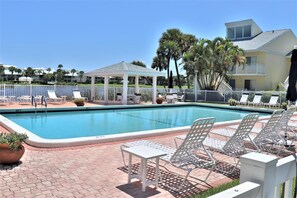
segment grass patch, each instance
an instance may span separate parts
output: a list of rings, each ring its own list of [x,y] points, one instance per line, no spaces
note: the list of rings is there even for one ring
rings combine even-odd
[[[239,179],[236,179],[232,181],[221,185],[217,187],[209,189],[203,192],[191,197],[192,198],[206,198],[213,195],[226,190],[233,187],[237,185],[239,185]]]

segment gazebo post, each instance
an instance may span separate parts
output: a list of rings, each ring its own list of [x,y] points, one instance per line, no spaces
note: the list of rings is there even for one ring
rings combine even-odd
[[[135,76],[135,93],[139,93],[139,76]]]
[[[127,105],[127,101],[128,89],[128,74],[124,74],[123,77],[123,88],[122,99],[122,103],[123,105]]]
[[[91,101],[95,101],[95,76],[92,76],[91,79]]]
[[[156,100],[157,90],[157,76],[153,76],[153,88],[152,99],[152,103],[155,104],[156,104]]]
[[[104,101],[107,105],[108,101],[108,88],[109,80],[109,76],[105,76],[104,79]]]

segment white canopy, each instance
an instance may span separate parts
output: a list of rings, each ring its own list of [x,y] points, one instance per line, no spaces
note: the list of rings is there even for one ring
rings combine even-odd
[[[122,62],[116,64],[105,67],[92,71],[85,73],[86,76],[88,76],[92,77],[92,83],[91,98],[94,99],[95,93],[94,87],[95,79],[96,76],[102,76],[105,78],[104,85],[104,99],[107,104],[108,100],[108,84],[109,76],[122,76],[123,78],[123,98],[122,103],[127,105],[128,78],[128,76],[136,77],[135,78],[135,83],[136,91],[137,93],[139,89],[138,85],[139,79],[140,76],[153,77],[153,96],[152,100],[154,104],[155,103],[156,95],[157,77],[160,76],[166,76],[166,74],[155,70],[143,67],[128,63]]]

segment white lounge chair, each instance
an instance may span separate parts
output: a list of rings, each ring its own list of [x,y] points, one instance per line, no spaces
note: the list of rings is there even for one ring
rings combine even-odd
[[[256,93],[254,97],[252,102],[247,101],[249,102],[246,104],[251,105],[255,106],[262,105],[261,98],[262,100],[262,94],[260,93]]]
[[[285,114],[284,110],[276,110],[272,115],[260,132],[254,137],[252,141],[259,151],[267,151],[267,149],[272,149],[275,145],[279,146],[283,146],[287,143],[285,139],[281,136],[280,132],[281,128],[281,119],[286,117],[287,116],[284,117]],[[269,153],[272,150],[268,150]]]
[[[61,102],[62,104],[63,100],[63,99],[59,97],[57,97],[55,91],[53,90],[48,90],[48,92],[49,100],[53,102]]]
[[[247,93],[243,93],[241,97],[240,101],[236,101],[236,104],[245,104],[243,105],[247,104],[248,100],[248,98],[249,94]]]
[[[25,95],[18,97],[18,100],[20,104],[30,104],[32,101],[32,97],[28,95]]]
[[[234,167],[231,172],[220,170],[220,171],[228,173],[232,173],[236,168],[239,163],[238,157],[239,157],[243,154],[247,153],[247,151],[244,145],[244,139],[249,138],[249,134],[254,126],[257,120],[258,120],[259,114],[255,113],[253,113],[245,116],[242,120],[235,133],[226,141],[214,138],[208,137],[203,141],[204,146],[208,146],[207,147],[212,149],[212,150],[220,152],[229,156],[233,157],[234,161],[238,160],[237,161]],[[176,139],[184,140],[184,136],[177,136]]]
[[[167,103],[175,103],[175,99],[173,94],[171,93],[167,93],[166,95],[166,99]]]
[[[134,95],[133,100],[135,104],[140,104],[141,102],[141,94],[139,93],[134,93]]]
[[[202,119],[198,119],[194,121],[189,132],[185,137],[184,141],[182,143],[177,149],[160,144],[152,141],[144,140],[134,142],[130,142],[126,143],[121,146],[122,148],[127,147],[131,147],[135,146],[144,145],[166,152],[167,154],[166,156],[159,158],[165,162],[165,165],[170,164],[175,167],[183,170],[188,172],[187,173],[183,181],[179,186],[178,191],[182,188],[184,183],[189,175],[190,175],[191,171],[198,168],[202,168],[211,167],[209,172],[204,180],[205,182],[208,178],[215,166],[215,159],[211,155],[205,148],[203,145],[203,142],[208,135],[214,123],[215,118],[204,118]],[[205,155],[201,159],[197,154],[198,151],[203,152]],[[122,154],[125,165],[123,150]]]
[[[268,103],[263,103],[264,106],[268,106],[269,108],[272,107],[277,107],[281,105],[278,103],[279,95],[277,95],[273,94],[272,96],[271,94],[271,97]]]
[[[82,97],[80,91],[78,90],[73,90],[73,99],[85,99],[83,100],[88,101],[88,98],[86,97]]]
[[[10,102],[9,98],[5,96],[0,96],[0,102],[4,104],[6,104]]]
[[[123,98],[121,93],[117,93],[116,96],[117,96],[116,100],[118,101],[122,101],[122,97]]]

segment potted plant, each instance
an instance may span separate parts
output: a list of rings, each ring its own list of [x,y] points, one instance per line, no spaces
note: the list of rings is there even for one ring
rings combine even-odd
[[[85,99],[83,98],[77,98],[79,99],[75,99],[74,102],[77,106],[84,106],[85,104]]]
[[[232,106],[236,106],[237,102],[236,100],[231,98],[231,99],[228,100],[229,105]]]
[[[164,100],[164,98],[160,95],[158,95],[156,99],[156,103],[158,104],[162,104]]]
[[[24,146],[22,144],[28,137],[26,134],[22,133],[13,133],[3,132],[1,133],[0,134],[0,164],[10,164],[18,162],[24,154],[25,150]]]

